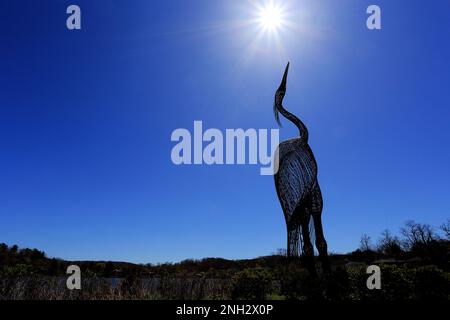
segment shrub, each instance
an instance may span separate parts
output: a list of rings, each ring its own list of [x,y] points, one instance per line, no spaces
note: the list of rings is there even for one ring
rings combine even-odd
[[[253,268],[247,268],[242,271],[238,272],[233,276],[231,286],[231,299],[261,300],[266,299],[267,295],[271,293],[272,283],[273,278],[270,272],[266,269],[259,267]]]
[[[350,295],[350,281],[348,273],[345,269],[340,269],[333,272],[328,275],[324,275],[323,281],[321,285],[323,291],[323,295],[325,299],[335,301],[348,300]]]
[[[302,266],[298,260],[295,260],[282,267],[278,268],[276,273],[280,278],[280,284],[281,294],[285,296],[288,300],[304,300],[314,298],[321,296],[320,287],[318,279],[312,278],[307,270]]]
[[[450,299],[450,276],[441,270],[434,266],[427,266],[425,267],[421,267],[415,270],[414,279],[415,277],[414,285],[415,299]]]

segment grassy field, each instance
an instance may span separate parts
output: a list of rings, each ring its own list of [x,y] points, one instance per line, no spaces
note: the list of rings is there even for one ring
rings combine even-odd
[[[0,278],[0,299],[14,300],[19,299],[55,300],[66,299],[185,299],[190,300],[213,299],[295,299],[306,300],[310,299],[343,300],[380,300],[439,299],[449,300],[450,296],[450,273],[434,265],[424,265],[415,259],[411,262],[394,260],[381,263],[382,285],[381,290],[369,290],[365,284],[368,277],[366,273],[367,263],[349,261],[343,256],[334,257],[333,272],[328,275],[322,275],[313,279],[301,265],[300,261],[289,261],[284,257],[272,256],[235,263],[246,266],[205,270],[201,266],[208,265],[217,259],[207,259],[199,261],[188,261],[189,268],[181,268],[182,263],[175,267],[176,272],[163,274],[143,274],[143,270],[147,271],[145,266],[137,266],[135,270],[130,268],[128,276],[111,278],[96,275],[87,269],[86,275],[82,275],[82,290],[67,290],[65,276],[52,276],[35,273],[10,275],[3,274]],[[193,265],[199,266],[198,270],[193,271]],[[157,266],[160,271],[164,270],[164,266]]]
[[[16,246],[0,245],[0,300],[33,299],[41,300],[64,299],[185,299],[190,300],[213,299],[278,299],[314,300],[321,299],[334,301],[347,300],[406,300],[429,299],[450,300],[450,238],[437,235],[430,226],[409,223],[402,230],[403,239],[384,231],[376,246],[372,246],[367,236],[362,236],[360,249],[347,254],[330,254],[330,260],[333,272],[322,275],[318,261],[319,277],[313,277],[303,268],[301,258],[289,259],[281,252],[268,256],[244,260],[229,260],[218,258],[207,258],[200,260],[185,260],[178,263],[145,264],[105,261],[68,261],[47,257],[44,252],[34,249],[20,249]],[[69,290],[66,285],[67,267],[74,264],[81,268],[81,290]],[[366,283],[368,277],[367,270],[368,265],[378,265],[381,269],[381,290],[368,290]]]

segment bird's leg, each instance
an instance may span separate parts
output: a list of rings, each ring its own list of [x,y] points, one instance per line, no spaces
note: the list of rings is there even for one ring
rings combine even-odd
[[[317,213],[313,213],[313,217],[316,239],[316,246],[319,253],[319,258],[321,262],[324,273],[330,273],[331,269],[327,251],[327,243],[324,236],[321,218],[321,212],[315,212]]]
[[[301,225],[303,241],[303,251],[304,255],[303,260],[305,264],[306,267],[312,276],[315,276],[316,274],[315,264],[314,259],[314,249],[310,239],[309,228],[309,217],[308,217],[304,219],[303,220],[301,224]]]
[[[319,253],[319,258],[321,262],[323,273],[330,273],[331,269],[328,257],[327,248],[327,243],[325,239],[323,229],[322,222],[322,218],[323,200],[320,188],[317,183],[311,195],[311,199],[310,208],[315,230],[316,246]]]
[[[287,229],[288,235],[288,249],[287,253],[290,258],[299,256],[299,231],[298,227],[290,225],[288,225],[288,231]]]

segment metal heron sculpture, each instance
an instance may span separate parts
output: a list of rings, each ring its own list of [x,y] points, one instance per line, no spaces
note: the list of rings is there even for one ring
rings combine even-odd
[[[308,143],[308,130],[302,121],[283,107],[283,101],[286,91],[286,86],[289,67],[289,62],[286,67],[282,81],[275,95],[274,108],[275,119],[280,126],[279,112],[299,129],[299,137],[289,139],[279,144],[278,149],[279,164],[277,173],[274,175],[277,194],[286,220],[288,240],[287,251],[288,257],[299,257],[301,252],[306,266],[311,272],[315,273],[314,250],[311,240],[313,231],[315,232],[316,245],[324,272],[328,272],[330,268],[327,251],[327,244],[324,236],[321,218],[323,203],[322,196],[317,177],[317,164],[313,153]]]

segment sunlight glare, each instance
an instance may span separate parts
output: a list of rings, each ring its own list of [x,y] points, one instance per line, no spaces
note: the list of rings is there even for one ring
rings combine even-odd
[[[280,7],[272,3],[267,3],[264,7],[259,8],[258,19],[260,25],[264,30],[269,31],[276,31],[280,29],[283,23],[283,13]]]

